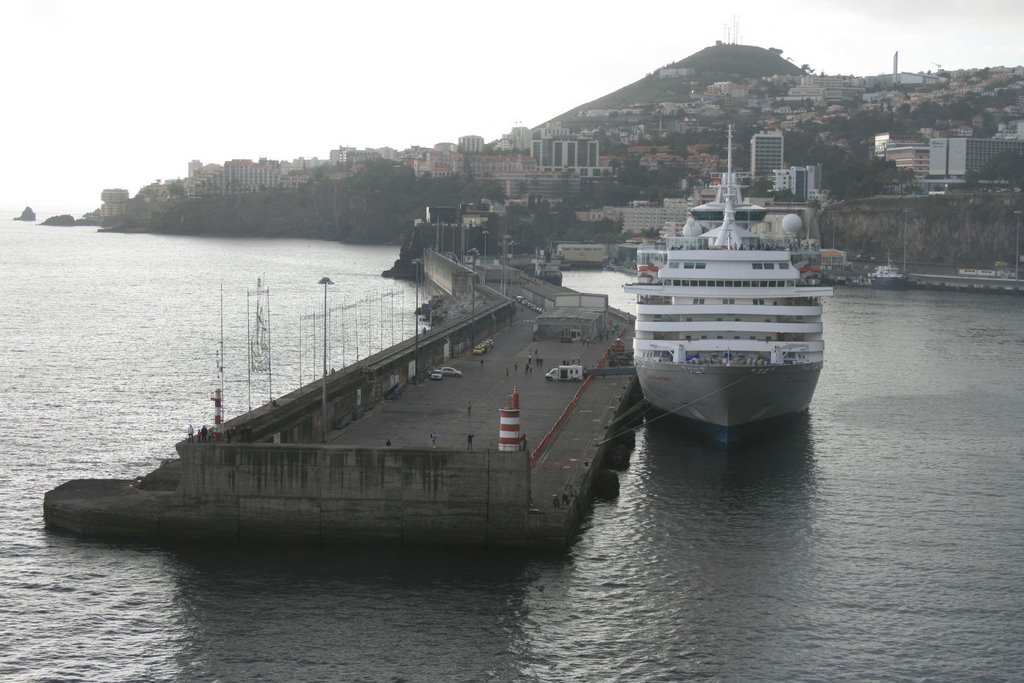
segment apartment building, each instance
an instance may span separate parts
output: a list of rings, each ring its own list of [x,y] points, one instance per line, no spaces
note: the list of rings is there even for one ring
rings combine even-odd
[[[915,178],[924,178],[929,174],[930,158],[930,150],[928,145],[919,143],[890,143],[886,148],[884,157],[886,161],[893,161],[898,169],[912,170]]]
[[[798,199],[802,201],[812,201],[821,198],[821,164],[812,166],[792,167],[788,169],[777,169],[773,171],[774,178],[773,189],[777,192],[790,192]]]
[[[481,136],[475,135],[459,136],[458,143],[458,151],[462,153],[479,153],[483,151],[484,145],[484,138]]]
[[[566,128],[548,127],[537,133],[532,141],[531,154],[536,161],[539,170],[547,172],[568,172],[581,177],[595,177],[603,175],[607,168],[601,166],[599,141],[589,137],[572,135]]]
[[[684,199],[666,198],[661,205],[655,203],[643,201],[634,201],[622,209],[623,233],[637,234],[647,231],[660,231],[667,222],[685,222],[689,208],[689,203]]]
[[[750,153],[751,159],[750,170],[753,177],[761,177],[772,176],[774,169],[780,169],[784,167],[784,142],[783,133],[777,130],[753,134],[750,143]]]
[[[104,189],[101,193],[101,198],[102,202],[101,209],[101,217],[105,218],[123,215],[125,211],[129,198],[129,190],[117,188],[118,189]]]

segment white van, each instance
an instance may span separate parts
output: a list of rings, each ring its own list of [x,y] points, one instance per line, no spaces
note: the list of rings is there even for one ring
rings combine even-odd
[[[583,365],[560,365],[548,371],[545,376],[548,381],[582,381],[584,373]]]

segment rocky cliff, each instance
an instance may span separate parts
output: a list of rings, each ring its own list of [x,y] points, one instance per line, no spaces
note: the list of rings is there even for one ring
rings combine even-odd
[[[1017,217],[1013,211],[1024,209],[1024,197],[1016,193],[934,195],[925,197],[881,197],[837,203],[828,206],[819,214],[818,223],[823,247],[833,247],[846,251],[851,258],[859,254],[884,259],[888,253],[895,262],[903,259],[905,239],[907,260],[913,263],[922,263],[992,267],[995,261],[1013,262],[1016,246]]]
[[[129,202],[124,215],[104,220],[103,227],[106,231],[247,237],[313,238],[346,242],[387,243],[398,241],[416,218],[422,217],[424,203],[414,192],[397,201],[395,192],[355,191],[339,182],[323,181],[308,184],[297,189],[221,196],[195,200],[147,197],[136,197]]]

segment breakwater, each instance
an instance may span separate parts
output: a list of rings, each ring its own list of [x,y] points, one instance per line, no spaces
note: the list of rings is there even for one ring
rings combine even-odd
[[[452,263],[452,278],[437,278],[442,284],[470,280],[471,314],[404,342],[225,423],[225,439],[203,443],[184,441],[176,445],[178,456],[147,476],[131,480],[75,480],[46,493],[43,512],[49,527],[75,533],[155,541],[218,540],[328,544],[351,541],[541,547],[563,547],[572,540],[592,496],[595,478],[618,431],[630,432],[615,420],[636,401],[636,382],[632,376],[593,377],[583,384],[548,382],[532,368],[574,356],[590,367],[600,365],[607,350],[600,345],[536,338],[537,313],[476,285],[461,266]],[[499,449],[497,410],[514,390],[524,397],[524,449],[513,451]],[[438,381],[424,380],[427,368],[444,362],[454,365],[465,376]],[[496,342],[484,357],[470,353],[472,344],[486,335]],[[629,316],[616,313],[618,331],[629,325]],[[445,259],[438,257],[430,268],[443,269]]]

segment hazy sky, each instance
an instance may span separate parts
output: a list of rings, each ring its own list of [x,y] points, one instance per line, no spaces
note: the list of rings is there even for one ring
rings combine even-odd
[[[0,207],[61,206],[78,213],[98,207],[101,189],[121,186],[133,193],[153,180],[185,176],[189,159],[219,163],[232,158],[327,157],[330,148],[429,145],[474,133],[492,141],[518,123],[532,127],[572,107],[599,97],[727,37],[735,18],[740,28],[734,42],[783,49],[786,57],[824,73],[865,75],[890,72],[893,53],[899,49],[901,71],[1024,64],[1024,4],[1018,1],[818,0],[773,15],[771,2],[739,0],[731,3],[663,2],[457,2],[223,1],[3,0],[0,4],[3,109],[0,118]]]

